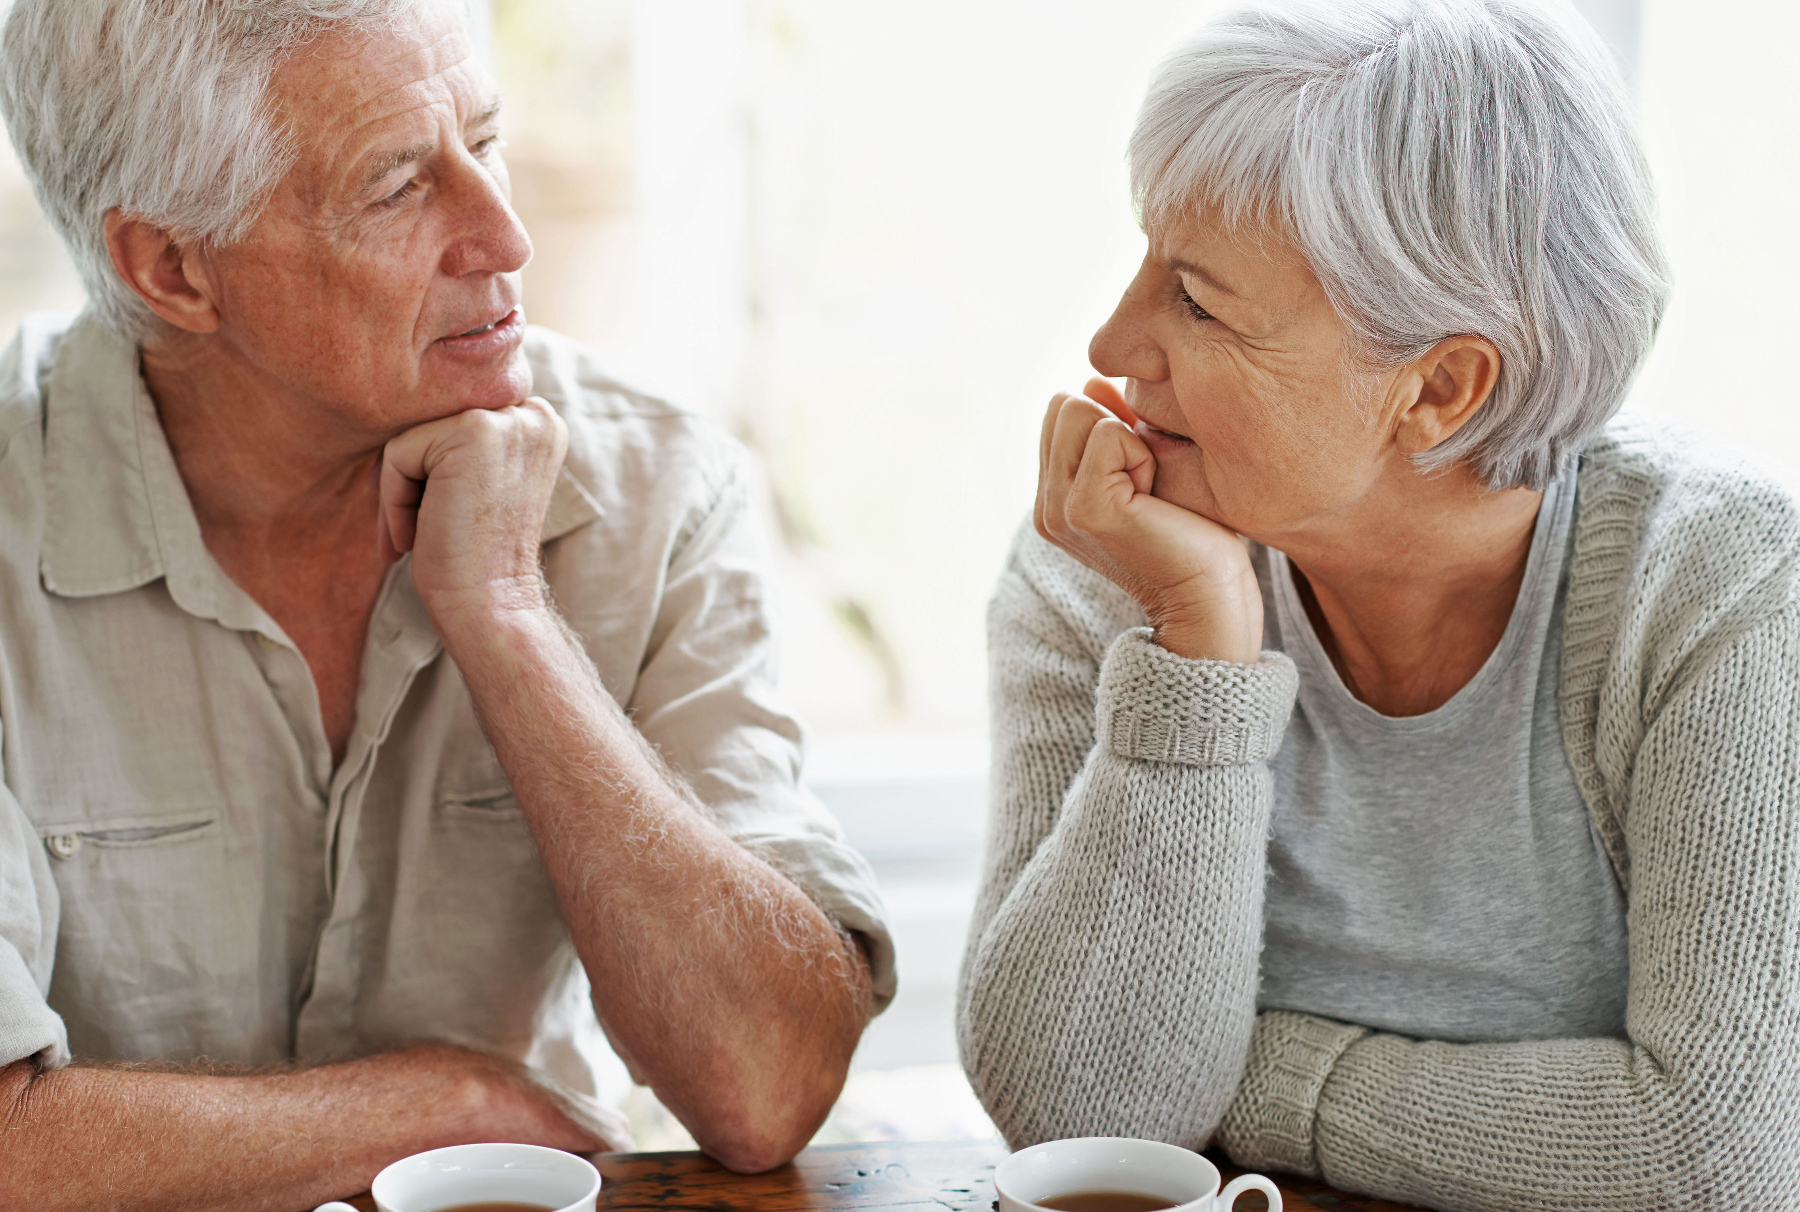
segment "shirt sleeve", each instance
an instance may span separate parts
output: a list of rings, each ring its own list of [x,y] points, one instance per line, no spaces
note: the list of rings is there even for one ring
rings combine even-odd
[[[1576,1211],[1800,1205],[1800,1118],[1792,1112],[1800,1078],[1800,665],[1800,610],[1792,606],[1718,650],[1650,719],[1630,765],[1624,833],[1630,856],[1628,1037],[1464,1044],[1417,1040],[1292,1013],[1266,1012],[1258,1019],[1245,1077],[1220,1134],[1238,1164],[1320,1174],[1333,1185],[1421,1206],[1494,1210],[1556,1207]]]
[[[24,1059],[35,1059],[41,1068],[64,1066],[70,1059],[65,1024],[47,1004],[59,917],[59,897],[44,851],[33,827],[9,789],[0,784],[0,1067]]]
[[[996,593],[989,618],[994,779],[986,859],[958,995],[958,1028],[964,1068],[998,1128],[1012,1146],[1072,1136],[1131,1135],[1199,1148],[1211,1135],[1239,1080],[1253,1025],[1272,778],[1266,761],[1281,744],[1297,684],[1293,663],[1274,651],[1252,665],[1181,658],[1154,644],[1146,627],[1127,628],[1100,649],[1112,628],[1078,625],[1056,554],[1030,534],[1022,539]]]
[[[885,1008],[897,989],[894,950],[887,916],[867,861],[844,840],[840,827],[802,783],[802,730],[776,695],[776,649],[767,546],[751,504],[748,475],[741,455],[733,459],[719,491],[672,556],[645,660],[628,706],[641,733],[689,783],[729,836],[794,882],[837,926],[861,935],[870,954],[876,1010]]]

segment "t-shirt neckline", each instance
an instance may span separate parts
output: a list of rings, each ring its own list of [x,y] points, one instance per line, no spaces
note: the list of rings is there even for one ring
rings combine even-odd
[[[1545,625],[1551,610],[1548,603],[1537,609],[1551,565],[1561,566],[1550,551],[1551,539],[1572,496],[1572,474],[1566,472],[1546,486],[1536,517],[1525,571],[1502,637],[1474,676],[1441,706],[1421,715],[1396,717],[1384,714],[1360,700],[1349,690],[1324,648],[1298,595],[1291,564],[1284,553],[1270,547],[1270,578],[1285,650],[1299,663],[1310,666],[1316,688],[1333,700],[1332,705],[1357,721],[1393,732],[1425,732],[1459,722],[1495,683],[1527,641],[1532,622]]]

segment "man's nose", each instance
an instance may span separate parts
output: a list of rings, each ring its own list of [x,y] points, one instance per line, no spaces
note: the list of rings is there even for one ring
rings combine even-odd
[[[469,165],[458,190],[455,234],[445,251],[443,270],[453,278],[478,273],[509,273],[521,269],[532,257],[533,245],[511,205],[500,179],[478,165]]]

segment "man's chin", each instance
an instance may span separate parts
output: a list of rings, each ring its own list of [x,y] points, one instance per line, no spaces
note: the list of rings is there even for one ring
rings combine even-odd
[[[436,386],[427,381],[422,394],[422,407],[431,414],[423,419],[435,419],[477,409],[500,409],[520,403],[532,393],[533,375],[523,353],[519,351],[501,369],[478,376],[447,376]]]

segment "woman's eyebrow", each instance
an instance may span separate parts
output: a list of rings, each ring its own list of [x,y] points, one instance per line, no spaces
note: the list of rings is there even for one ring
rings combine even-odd
[[[1169,258],[1166,263],[1171,270],[1191,275],[1217,290],[1232,297],[1242,299],[1242,294],[1226,284],[1215,275],[1203,267],[1179,258]]]

